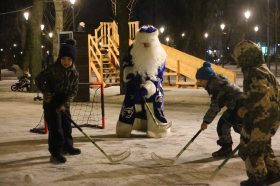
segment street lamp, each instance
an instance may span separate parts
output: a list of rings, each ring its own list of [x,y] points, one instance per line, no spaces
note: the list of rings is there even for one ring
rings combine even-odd
[[[204,34],[204,38],[207,39],[209,35],[207,32]]]
[[[207,39],[209,35],[206,31],[204,34],[205,42],[205,59],[207,59],[207,50],[208,48],[207,43]]]
[[[165,29],[162,25],[159,30],[161,34],[164,33]]]
[[[246,20],[247,22],[249,18],[250,18],[251,14],[250,10],[246,10],[244,13],[244,16]]]
[[[170,40],[170,39],[171,38],[167,37],[165,39],[167,43],[168,46]]]
[[[49,34],[50,39],[51,38],[53,37],[53,33],[51,31]]]
[[[258,32],[259,28],[258,26],[255,26],[254,29],[255,32]]]
[[[76,1],[77,0],[70,0],[72,11],[73,27],[73,31],[75,31],[75,18],[74,5]]]
[[[182,33],[181,36],[182,38],[185,37],[185,33]]]
[[[40,26],[42,32],[43,31],[45,26],[43,25],[45,24],[41,24]]]
[[[255,41],[257,44],[257,32],[259,31],[259,27],[257,26],[254,27],[255,35]]]
[[[245,39],[248,39],[248,21],[251,16],[251,11],[250,10],[246,10],[244,13],[244,14],[246,25]]]
[[[220,23],[221,32],[222,30],[221,41],[221,46],[222,44],[221,49],[221,55],[222,67],[224,67],[224,53],[225,55],[224,48],[224,33],[225,35],[224,30],[226,26],[223,22],[221,25]]]
[[[220,26],[220,27],[222,31],[222,33],[225,28],[226,26],[223,22]]]
[[[24,12],[23,15],[26,21],[29,19],[29,12]]]

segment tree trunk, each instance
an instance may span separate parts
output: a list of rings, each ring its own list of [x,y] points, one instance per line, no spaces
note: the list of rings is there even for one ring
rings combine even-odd
[[[32,38],[31,33],[31,24],[29,19],[25,24],[26,24],[26,37],[24,45],[23,60],[20,66],[22,69],[23,70],[27,70],[30,62],[30,57],[32,52],[31,48],[32,50],[31,41]]]
[[[129,45],[129,28],[128,26],[129,12],[127,8],[127,6],[129,2],[129,0],[119,0],[116,2],[117,10],[117,17],[118,27],[119,39],[120,63],[120,93],[123,94],[125,93],[125,86],[123,80],[123,60],[128,51]]]
[[[42,69],[42,64],[41,35],[41,31],[40,26],[42,22],[42,18],[43,12],[44,1],[38,0],[33,0],[33,7],[32,9],[30,23],[31,21],[31,31],[30,29],[31,36],[29,41],[31,42],[31,52],[29,67],[31,75],[31,85],[30,90],[31,92],[35,92],[37,90],[34,79]]]
[[[58,35],[63,29],[63,8],[62,1],[56,1],[54,0],[55,12],[55,25],[53,41],[52,46],[53,44],[53,56],[55,60],[57,59],[59,50],[59,46]]]

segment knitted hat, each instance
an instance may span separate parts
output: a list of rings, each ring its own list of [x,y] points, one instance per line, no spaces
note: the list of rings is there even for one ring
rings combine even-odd
[[[75,61],[77,57],[77,53],[75,45],[76,43],[76,41],[71,39],[67,39],[64,43],[61,43],[59,53],[59,57],[58,57],[59,59],[66,56],[67,57],[68,57],[72,58],[73,62]]]
[[[153,27],[155,26],[149,25],[146,25],[142,26],[139,30],[140,33],[152,33],[157,31],[157,28]]]
[[[215,76],[216,75],[212,68],[211,67],[211,63],[207,61],[205,62],[204,62],[203,66],[197,70],[196,77],[196,79],[201,80],[209,80],[210,78]]]
[[[145,25],[141,27],[138,31],[136,36],[136,40],[139,42],[144,43],[150,43],[156,40],[158,40],[158,29],[151,25]]]

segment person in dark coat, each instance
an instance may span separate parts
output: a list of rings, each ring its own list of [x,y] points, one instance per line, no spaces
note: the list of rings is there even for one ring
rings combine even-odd
[[[50,161],[54,163],[65,163],[66,159],[63,154],[77,155],[81,153],[80,149],[73,147],[73,143],[71,122],[67,118],[65,115],[71,116],[70,111],[70,103],[74,98],[77,94],[78,88],[79,75],[75,67],[74,63],[76,59],[77,54],[74,40],[67,40],[61,44],[58,58],[56,63],[55,63],[44,70],[36,77],[36,84],[38,88],[43,94],[43,103],[44,113],[45,119],[48,125],[49,133],[48,141],[49,147],[49,151],[51,155]]]
[[[237,115],[237,111],[242,105],[244,98],[243,93],[237,85],[230,83],[227,78],[220,74],[216,74],[212,68],[210,63],[206,61],[201,68],[197,70],[196,77],[197,81],[197,85],[205,88],[211,98],[211,102],[209,108],[204,116],[203,121],[201,125],[201,129],[205,130],[208,126],[212,122],[223,107],[227,108],[223,113],[218,122],[217,127],[217,131],[219,139],[217,140],[217,144],[222,147],[217,151],[211,154],[214,157],[220,157],[229,155],[232,151],[232,145],[233,143],[231,135],[231,128],[233,128],[235,132],[240,133],[241,129],[242,120]]]

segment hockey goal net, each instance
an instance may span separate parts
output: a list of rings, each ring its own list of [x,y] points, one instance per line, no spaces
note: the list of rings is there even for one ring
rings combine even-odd
[[[71,104],[70,110],[72,118],[80,127],[84,127],[99,128],[104,129],[105,127],[105,123],[104,102],[104,84],[102,83],[81,83],[80,82],[79,87],[81,86],[89,90],[89,95],[83,96],[84,97],[89,97],[82,101],[80,100],[75,100]],[[42,115],[39,122],[38,122],[37,126],[32,129],[30,129],[30,132],[39,133],[44,134],[48,132],[47,123],[44,118],[44,114],[42,114]]]

